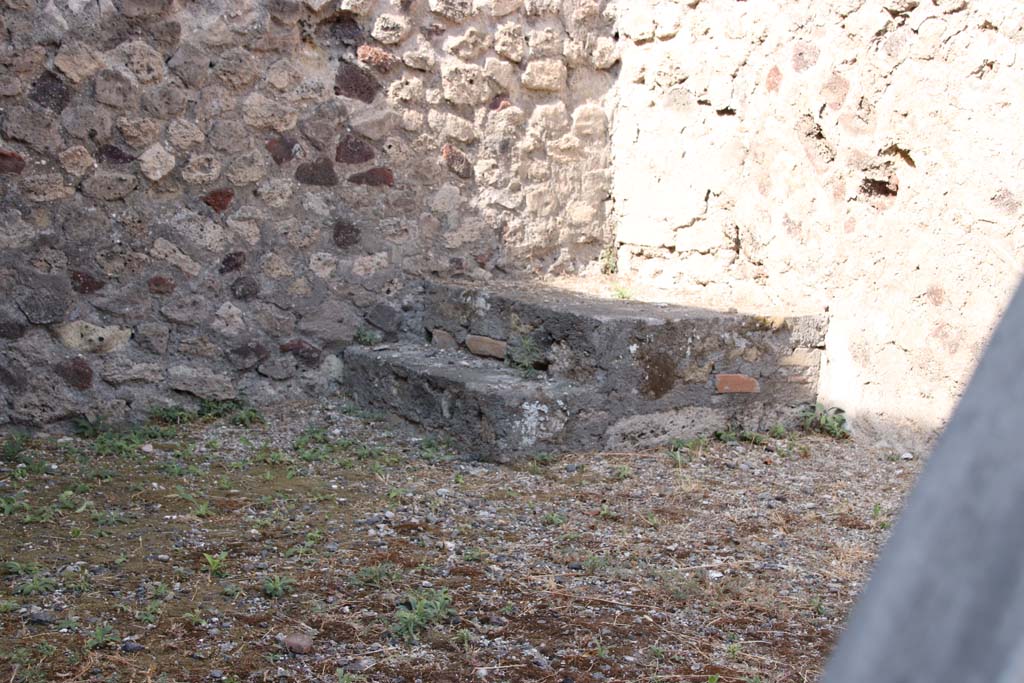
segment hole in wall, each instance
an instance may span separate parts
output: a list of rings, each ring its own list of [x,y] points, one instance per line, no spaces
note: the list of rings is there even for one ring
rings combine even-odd
[[[898,182],[894,176],[888,180],[884,180],[872,178],[864,178],[861,184],[860,189],[862,195],[873,196],[896,196],[898,193]]]

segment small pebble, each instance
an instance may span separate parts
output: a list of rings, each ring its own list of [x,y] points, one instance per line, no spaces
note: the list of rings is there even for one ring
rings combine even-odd
[[[160,554],[156,556],[156,560],[163,562],[169,562],[171,558],[168,555],[164,554]]]
[[[55,623],[56,617],[52,612],[45,610],[36,610],[31,612],[28,617],[28,622],[32,624],[47,625]]]
[[[136,653],[145,650],[145,647],[133,640],[129,640],[122,643],[121,650],[126,653]]]
[[[286,636],[284,640],[284,644],[288,651],[298,654],[307,654],[313,651],[313,641],[311,637],[305,634],[299,633],[293,633]]]
[[[346,672],[351,673],[360,673],[368,670],[376,665],[376,660],[369,657],[362,657],[350,662],[343,667]]]

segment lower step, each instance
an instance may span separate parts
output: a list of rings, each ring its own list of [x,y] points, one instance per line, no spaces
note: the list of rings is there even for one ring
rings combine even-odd
[[[665,443],[674,438],[693,438],[734,422],[758,430],[793,417],[802,403],[773,393],[720,393],[696,389],[684,400],[668,404],[644,399],[624,400],[622,392],[601,393],[592,385],[576,385],[570,380],[528,375],[502,363],[423,345],[410,344],[371,348],[350,346],[344,353],[344,383],[355,400],[364,407],[385,410],[426,428],[442,430],[468,453],[484,459],[506,462],[543,453],[649,447]]]

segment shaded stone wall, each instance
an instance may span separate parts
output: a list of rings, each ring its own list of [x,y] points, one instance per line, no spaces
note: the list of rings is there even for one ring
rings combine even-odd
[[[651,1],[618,3],[622,56],[613,138],[615,214],[620,272],[667,288],[684,298],[690,295],[748,309],[768,305],[786,310],[828,308],[831,320],[821,387],[822,399],[847,408],[861,431],[925,437],[946,418],[1020,274],[1024,247],[1021,213],[1023,129],[1020,125],[1022,16],[1019,4],[1000,0],[831,0],[820,2]]]
[[[227,399],[242,394],[254,401],[330,390],[340,371],[336,354],[362,327],[388,338],[400,330],[403,285],[413,277],[464,275],[485,281],[496,273],[571,269],[593,258],[608,241],[604,217],[610,190],[605,95],[613,83],[616,54],[612,25],[600,0],[98,0],[5,0],[0,6],[0,292],[0,423],[42,424],[79,414],[121,417],[182,396]]]

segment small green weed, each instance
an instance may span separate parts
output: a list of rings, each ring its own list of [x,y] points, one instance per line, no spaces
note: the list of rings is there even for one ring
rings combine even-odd
[[[21,563],[14,560],[10,560],[0,565],[0,574],[18,576],[33,575],[41,571],[41,566],[37,563],[33,562]]]
[[[13,431],[4,441],[0,453],[0,459],[9,462],[14,462],[28,448],[29,434],[19,431]]]
[[[509,346],[507,354],[507,364],[528,376],[532,376],[538,370],[543,369],[545,359],[542,350],[532,336],[523,335],[518,337],[517,341]]]
[[[245,407],[241,401],[233,400],[217,400],[203,399],[197,412],[198,417],[206,419],[216,419],[228,417],[233,415]]]
[[[49,593],[56,589],[57,582],[52,578],[36,574],[31,576],[17,585],[15,588],[15,594],[26,596]]]
[[[850,434],[846,427],[846,419],[844,411],[839,408],[828,408],[820,403],[816,403],[812,406],[808,406],[801,414],[801,426],[805,431],[820,432],[838,439],[848,438]]]
[[[740,432],[738,440],[761,446],[768,444],[768,439],[765,435],[751,431],[745,430]]]
[[[153,600],[148,603],[145,608],[137,612],[135,616],[137,620],[144,624],[151,625],[156,623],[159,619],[163,604],[160,600]]]
[[[85,416],[79,416],[72,420],[73,429],[76,435],[85,439],[94,439],[104,432],[109,431],[109,427],[103,417],[97,417],[94,421]]]
[[[181,615],[185,620],[193,626],[199,627],[203,627],[207,625],[207,622],[198,609],[187,612]]]
[[[742,430],[733,426],[728,426],[722,429],[716,430],[713,434],[715,439],[724,443],[735,443],[740,441],[740,434]]]
[[[235,412],[230,419],[231,424],[248,428],[258,424],[262,425],[267,422],[261,412],[254,408],[250,407],[244,407]]]
[[[606,275],[612,275],[616,273],[618,269],[617,256],[617,251],[614,244],[610,244],[603,249],[600,256],[601,272]]]
[[[85,646],[87,650],[95,650],[117,642],[118,637],[113,627],[105,623],[97,626],[89,635],[86,641]]]
[[[406,595],[405,602],[399,606],[394,616],[391,632],[406,643],[417,643],[421,634],[432,625],[442,622],[454,614],[451,597],[446,589],[437,589],[427,588]]]
[[[487,552],[479,548],[468,548],[463,552],[462,559],[468,562],[482,562],[488,556]]]
[[[398,567],[394,564],[386,562],[359,568],[353,577],[353,581],[359,584],[376,588],[380,588],[395,583],[401,576],[401,572]]]
[[[27,504],[22,500],[18,498],[5,496],[0,496],[0,515],[9,516],[19,512],[27,511],[29,509]]]
[[[360,327],[356,332],[354,336],[354,341],[358,344],[365,346],[375,346],[379,344],[383,341],[382,335],[377,331],[371,328],[365,327]]]
[[[262,587],[262,591],[266,596],[275,598],[282,597],[292,591],[295,584],[294,580],[288,577],[283,577],[278,575],[274,575],[265,578]]]
[[[565,516],[557,512],[546,513],[542,518],[542,523],[549,526],[561,526],[567,521]]]
[[[151,422],[168,425],[181,425],[196,421],[199,417],[195,412],[180,406],[162,406],[153,408],[149,412],[148,417]]]
[[[205,570],[212,576],[217,577],[223,577],[225,573],[224,565],[228,555],[227,551],[222,551],[215,554],[203,553],[206,564]]]
[[[191,513],[198,518],[204,518],[212,515],[211,505],[209,501],[200,501],[192,508]]]

